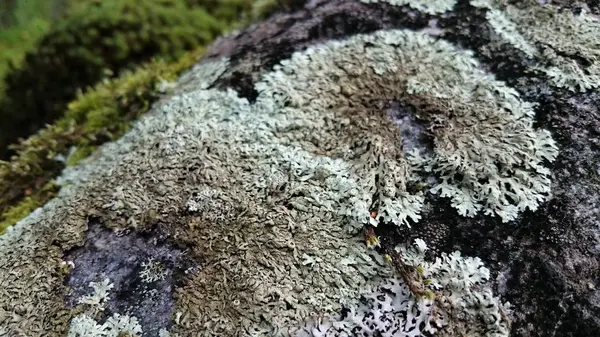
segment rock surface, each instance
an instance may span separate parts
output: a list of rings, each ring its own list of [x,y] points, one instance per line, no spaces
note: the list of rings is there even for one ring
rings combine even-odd
[[[398,1],[404,5],[335,0],[318,0],[292,13],[276,14],[267,21],[215,42],[206,59],[179,80],[175,91],[161,101],[121,140],[107,145],[89,159],[63,173],[59,197],[18,224],[0,240],[0,331],[10,336],[65,336],[74,319],[90,309],[78,300],[92,292],[89,283],[110,279],[109,297],[88,298],[103,309],[93,315],[99,323],[117,315],[137,316],[146,336],[172,335],[239,336],[286,335],[310,316],[339,311],[358,297],[369,280],[388,278],[392,272],[365,244],[352,222],[365,217],[357,210],[384,187],[366,184],[369,168],[355,167],[354,158],[362,148],[361,140],[376,147],[379,160],[386,165],[378,179],[395,179],[397,194],[423,197],[404,204],[403,210],[417,208],[420,219],[407,214],[399,225],[385,216],[375,229],[383,249],[422,238],[436,255],[457,250],[468,256],[478,256],[491,271],[491,287],[502,302],[512,303],[510,336],[600,336],[600,96],[595,88],[575,92],[552,81],[544,71],[535,71],[539,59],[529,57],[490,26],[484,1],[457,1],[450,10],[432,14],[409,5],[430,1]],[[455,96],[437,97],[454,86],[442,83],[433,91],[417,98],[404,94],[406,80],[428,72],[430,52],[404,59],[400,58],[413,48],[412,38],[445,54],[445,40],[458,51],[451,61],[476,59],[477,73],[490,74],[518,92],[517,101],[535,103],[532,133],[548,129],[558,148],[558,158],[543,163],[550,169],[551,190],[535,211],[524,210],[508,221],[478,212],[472,217],[460,216],[452,200],[429,191],[440,179],[440,172],[414,176],[403,153],[416,148],[425,153],[443,154],[440,128],[465,128],[455,116],[432,128],[434,116],[459,113],[472,107]],[[402,46],[398,68],[381,71],[395,75],[390,80],[358,62],[346,77],[324,67],[311,81],[289,80],[304,73],[302,67],[286,69],[294,53],[326,53],[321,49],[310,49],[333,40],[348,41],[357,36],[368,37],[378,31],[401,30]],[[561,2],[546,5],[577,13],[587,7],[591,19],[599,11],[592,4]],[[350,197],[344,194],[345,177],[362,195]],[[377,41],[363,42],[356,48],[378,48]],[[383,59],[388,55],[374,53],[368,61]],[[519,131],[499,124],[502,132]],[[360,215],[341,216],[347,209]],[[482,79],[478,86],[493,85]],[[519,166],[504,173],[514,175]],[[489,99],[499,99],[496,90]],[[502,91],[505,84],[493,84]],[[330,83],[340,83],[334,91]]]

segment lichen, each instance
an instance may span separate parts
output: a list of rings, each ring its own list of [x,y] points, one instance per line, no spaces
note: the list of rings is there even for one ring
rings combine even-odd
[[[600,87],[600,44],[598,37],[600,33],[600,19],[583,11],[579,14],[575,14],[568,10],[561,10],[557,7],[549,4],[543,5],[533,1],[526,1],[518,6],[509,4],[502,0],[472,0],[471,5],[488,9],[487,15],[488,23],[503,40],[537,61],[531,69],[544,73],[555,86],[567,89],[574,92],[582,92]]]
[[[166,271],[164,267],[161,262],[157,261],[156,262],[153,258],[149,258],[148,261],[142,263],[142,271],[140,272],[140,276],[144,282],[149,283],[156,282],[154,281],[164,280],[166,276]]]
[[[419,238],[409,247],[397,247],[400,257],[416,276],[411,285],[407,285],[405,280],[393,278],[378,284],[372,284],[367,287],[363,295],[364,299],[358,306],[347,308],[345,314],[319,317],[310,320],[294,335],[300,337],[331,337],[346,336],[383,337],[402,336],[419,337],[427,334],[445,336],[466,336],[509,337],[509,323],[506,315],[510,303],[501,303],[499,299],[493,295],[489,282],[489,271],[478,258],[464,257],[457,250],[451,254],[443,253],[432,262],[426,261],[425,252],[429,247]],[[417,286],[428,296],[418,296],[411,288]]]
[[[529,57],[534,57],[538,52],[536,48],[519,33],[517,25],[508,19],[503,11],[496,9],[490,9],[486,14],[487,21],[493,28],[496,33],[509,43],[513,45],[524,53]]]
[[[130,337],[141,337],[143,331],[141,327],[138,323],[137,318],[115,314],[109,318],[104,324],[99,324],[92,318],[86,314],[82,314],[73,319],[67,337],[121,337],[125,336]]]
[[[367,112],[370,107],[339,108],[346,112],[338,117],[346,121],[362,116],[362,132],[348,135],[347,143],[355,145],[354,170],[362,189],[352,196],[361,206],[350,209],[357,228],[370,219],[371,207],[376,207],[378,216],[398,224],[409,224],[408,220],[418,221],[423,198],[421,193],[412,194],[407,191],[407,183],[419,180],[418,169],[435,172],[441,181],[430,190],[450,199],[461,215],[473,216],[482,210],[489,215],[499,215],[505,222],[515,219],[520,211],[527,209],[535,210],[550,188],[549,172],[543,162],[554,160],[558,152],[549,132],[533,130],[534,105],[520,100],[518,92],[477,68],[478,64],[469,51],[462,51],[443,41],[436,41],[424,34],[394,31],[352,38],[344,42],[336,42],[295,55],[265,77],[264,82],[256,84],[260,93],[279,107],[293,117],[287,117],[280,127],[302,128],[303,135],[294,138],[308,148],[315,142],[329,144],[335,140],[312,130],[334,133],[337,138],[346,136],[335,129],[330,131],[320,122],[309,123],[301,120],[305,104],[320,111],[333,107],[350,107],[349,101],[376,99],[382,95],[419,107],[435,139],[434,155],[428,158],[415,151],[403,155],[397,133],[387,117]],[[347,155],[348,145],[330,149],[329,154],[338,157]],[[382,161],[381,156],[389,155],[394,160]],[[394,141],[381,141],[384,134]],[[352,58],[347,55],[363,55],[359,58]],[[370,134],[365,130],[376,130]]]
[[[385,221],[402,225],[417,221],[427,188],[420,191],[408,190],[408,183],[421,181],[421,171],[430,171],[440,179],[437,188],[450,197],[460,213],[471,216],[481,209],[510,221],[520,209],[536,207],[550,187],[544,160],[553,160],[557,152],[547,131],[533,129],[533,105],[522,101],[516,92],[480,69],[472,54],[421,32],[394,30],[352,36],[344,40],[331,41],[304,49],[262,75],[255,87],[258,96],[252,104],[230,88],[221,90],[200,84],[177,87],[175,95],[140,118],[119,140],[101,146],[92,157],[64,170],[56,182],[63,186],[57,197],[0,236],[0,269],[16,267],[16,273],[0,274],[0,297],[7,305],[0,309],[0,317],[14,313],[9,311],[25,302],[37,309],[24,320],[8,322],[8,330],[22,329],[33,335],[63,334],[76,314],[64,306],[65,285],[57,272],[62,252],[82,243],[88,218],[93,215],[112,228],[147,229],[149,213],[162,224],[164,233],[184,243],[198,260],[198,268],[186,275],[185,283],[176,290],[176,312],[182,312],[171,332],[184,335],[192,332],[202,336],[235,336],[241,331],[257,336],[283,334],[302,325],[309,316],[339,313],[343,307],[356,307],[365,287],[391,277],[393,270],[384,257],[365,247],[364,239],[355,234],[366,225]],[[373,101],[400,101],[418,109],[435,144],[431,155],[404,151],[396,122]],[[52,329],[43,331],[41,317],[58,317]],[[460,316],[457,320],[448,327],[461,326]]]
[[[95,307],[99,310],[103,310],[105,304],[109,299],[109,292],[114,286],[108,278],[100,282],[92,282],[88,285],[94,290],[93,294],[85,296],[79,299],[79,304],[84,304]]]

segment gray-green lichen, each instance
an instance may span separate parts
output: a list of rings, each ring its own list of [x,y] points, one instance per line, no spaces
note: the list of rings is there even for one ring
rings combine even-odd
[[[537,61],[533,69],[544,73],[556,86],[582,92],[600,86],[600,21],[597,17],[583,12],[575,14],[568,10],[561,10],[557,7],[550,5],[541,5],[534,1],[526,1],[519,5],[511,5],[502,0],[471,0],[473,6],[489,9],[486,15],[490,25],[505,41]]]
[[[259,98],[257,106],[276,103],[282,111],[288,112],[284,127],[305,130],[294,139],[308,148],[345,139],[345,143],[327,152],[329,156],[344,157],[351,146],[355,158],[349,158],[361,189],[353,196],[355,205],[350,211],[357,227],[369,220],[372,197],[376,193],[379,204],[378,214],[397,224],[407,223],[408,218],[418,222],[422,199],[422,193],[407,193],[407,183],[419,179],[417,172],[420,168],[435,173],[441,181],[431,190],[451,199],[461,215],[472,216],[481,210],[490,215],[499,215],[505,222],[514,219],[520,211],[527,209],[535,210],[551,187],[544,161],[552,161],[558,153],[548,131],[533,129],[533,104],[521,101],[517,92],[478,68],[478,64],[470,52],[457,49],[447,42],[434,40],[426,35],[403,31],[393,31],[358,37],[342,42],[336,42],[295,55],[267,76],[257,86],[259,92],[268,94],[266,104]],[[398,99],[418,107],[435,139],[434,154],[426,158],[415,152],[402,154],[398,133],[387,117],[372,111],[363,103],[373,98]],[[306,113],[307,107],[323,115],[332,107],[344,112],[338,119],[357,128],[361,132],[344,134]],[[352,59],[347,55],[365,55]],[[294,69],[310,69],[301,72]]]
[[[557,152],[548,131],[533,129],[533,105],[521,100],[516,92],[480,69],[472,54],[420,32],[392,30],[332,41],[300,51],[264,75],[255,86],[258,96],[253,105],[230,89],[210,89],[210,83],[224,67],[211,63],[212,75],[186,76],[197,84],[182,83],[178,93],[141,118],[122,139],[106,145],[77,166],[67,168],[57,183],[64,185],[56,198],[13,227],[0,240],[0,269],[11,271],[0,275],[0,297],[6,305],[0,308],[0,322],[10,330],[43,336],[64,333],[76,314],[62,303],[66,288],[61,267],[62,252],[84,241],[87,217],[100,215],[103,223],[112,228],[146,228],[149,216],[165,224],[164,232],[186,244],[200,259],[197,272],[188,274],[185,284],[175,291],[176,311],[181,313],[171,332],[182,335],[233,336],[242,332],[251,336],[286,335],[310,316],[332,314],[356,304],[363,289],[391,276],[389,265],[354,234],[371,220],[372,210],[385,220],[401,225],[418,220],[426,191],[410,192],[406,185],[422,179],[421,172],[435,175],[439,181],[431,190],[451,199],[459,214],[471,216],[481,211],[510,221],[526,208],[535,209],[549,191],[550,183],[544,160],[553,160]],[[404,153],[398,129],[390,117],[373,106],[372,101],[398,100],[417,107],[435,141],[432,153]],[[43,317],[53,317],[50,329]],[[191,71],[203,73],[207,68],[201,66]]]

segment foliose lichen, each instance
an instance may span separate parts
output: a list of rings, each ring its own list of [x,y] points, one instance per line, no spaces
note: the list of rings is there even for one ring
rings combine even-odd
[[[531,69],[544,73],[555,86],[567,89],[574,92],[582,92],[600,87],[600,43],[598,39],[600,35],[600,21],[597,17],[582,11],[577,15],[569,10],[563,10],[551,4],[541,4],[537,1],[527,0],[515,6],[504,0],[472,0],[470,5],[488,9],[487,15],[488,23],[501,38],[523,52],[526,56],[535,60],[537,64]]]
[[[373,208],[380,217],[398,224],[408,224],[408,219],[418,221],[423,199],[422,193],[410,194],[406,183],[420,179],[417,171],[421,169],[435,173],[441,181],[430,190],[450,199],[461,215],[473,216],[482,210],[489,215],[499,215],[505,222],[515,219],[520,211],[527,209],[535,210],[550,188],[549,172],[544,163],[555,159],[558,151],[548,131],[533,129],[534,104],[522,101],[517,92],[478,68],[478,64],[469,51],[460,50],[445,41],[437,41],[424,34],[402,31],[390,31],[355,37],[342,42],[334,42],[295,54],[256,85],[257,89],[263,96],[258,97],[257,106],[265,94],[270,105],[274,103],[290,115],[285,122],[304,132],[295,138],[307,148],[334,142],[327,133],[335,134],[336,139],[345,137],[355,150],[354,158],[350,157],[360,188],[352,197],[357,206],[349,210],[357,227],[370,220]],[[397,131],[388,118],[369,111],[369,106],[346,107],[369,100],[383,97],[399,100],[419,108],[435,138],[434,156],[424,157],[417,151],[402,153]],[[344,134],[323,122],[309,123],[305,112],[306,106],[323,114],[332,107],[339,107],[339,118],[350,126],[359,115],[362,121],[357,134]],[[338,157],[347,156],[348,145],[340,145],[325,153]],[[387,155],[395,159],[386,161],[380,159]],[[385,135],[392,141],[381,141]],[[348,55],[362,55],[354,59]]]
[[[143,331],[141,327],[138,323],[137,318],[115,314],[109,318],[105,323],[100,324],[86,314],[82,314],[73,318],[67,337],[119,337],[126,336],[134,337],[141,336]]]
[[[149,213],[165,224],[164,231],[187,245],[202,261],[201,268],[186,276],[185,284],[176,290],[177,324],[170,330],[175,334],[197,333],[202,336],[233,336],[242,331],[254,336],[285,335],[303,325],[308,317],[340,313],[344,307],[356,308],[365,288],[391,278],[395,272],[386,259],[367,247],[355,233],[374,218],[400,225],[418,221],[426,190],[414,192],[407,189],[407,183],[420,180],[422,169],[436,175],[440,182],[434,189],[450,197],[461,215],[473,215],[481,210],[509,221],[522,209],[536,207],[550,187],[544,160],[553,160],[557,152],[548,131],[533,129],[533,105],[522,101],[517,93],[479,68],[472,54],[418,31],[392,30],[359,35],[310,47],[282,62],[255,84],[258,96],[253,104],[231,89],[219,90],[207,86],[187,87],[145,115],[119,140],[102,146],[92,157],[64,170],[56,182],[63,186],[57,197],[8,230],[0,239],[0,268],[11,268],[18,273],[0,274],[0,296],[8,305],[0,308],[0,317],[10,317],[19,306],[36,307],[36,316],[25,310],[26,319],[8,322],[8,330],[22,329],[37,335],[64,333],[77,315],[65,306],[63,275],[56,273],[63,251],[81,243],[90,212],[113,228],[145,229]],[[463,331],[460,324],[482,330],[497,325],[496,309],[469,309],[474,300],[491,303],[487,293],[473,299],[465,288],[483,282],[485,274],[479,260],[450,255],[428,266],[432,292],[461,289],[468,297],[444,295],[462,307],[464,315],[453,317],[438,331]],[[418,108],[435,144],[431,155],[403,151],[399,131],[392,118],[371,103],[380,100],[396,100]],[[451,284],[435,271],[451,265],[465,283]],[[56,318],[51,330],[44,330],[40,317]],[[481,312],[489,324],[470,324]],[[472,279],[464,275],[477,269]]]
[[[505,337],[509,335],[509,322],[507,318],[510,303],[502,303],[494,296],[488,283],[489,271],[478,258],[462,257],[459,251],[448,254],[444,253],[433,262],[426,261],[425,256],[427,245],[418,238],[411,247],[396,247],[406,265],[414,267],[418,286],[430,292],[426,297],[416,295],[403,279],[391,278],[379,284],[371,284],[357,307],[348,308],[343,315],[316,318],[306,323],[295,335],[301,337],[320,337],[349,336],[380,337],[405,336],[418,337],[427,334],[439,336],[472,336]]]
[[[141,336],[143,331],[136,317],[132,317],[115,313],[107,319],[103,324],[99,324],[94,318],[100,312],[104,311],[106,304],[109,299],[109,293],[113,286],[108,278],[102,281],[90,283],[90,287],[95,291],[90,295],[84,296],[79,299],[78,303],[86,305],[87,309],[84,313],[78,315],[72,319],[70,325],[67,337],[116,337],[127,336],[132,337]]]

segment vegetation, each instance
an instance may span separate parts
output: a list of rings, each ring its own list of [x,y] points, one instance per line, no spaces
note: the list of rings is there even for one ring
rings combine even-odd
[[[183,0],[116,0],[88,1],[86,6],[75,6],[69,11],[67,19],[61,21],[41,39],[34,50],[27,53],[21,65],[10,69],[6,77],[5,99],[0,104],[0,151],[19,137],[33,133],[45,124],[50,123],[62,114],[68,102],[75,97],[77,90],[92,86],[104,77],[116,75],[157,55],[173,61],[184,52],[205,44],[225,29],[226,25],[199,7],[190,9]]]
[[[27,51],[33,48],[35,44],[48,30],[50,26],[51,12],[51,1],[43,0],[30,0],[26,1],[6,0],[0,0],[0,79],[4,77],[9,68],[9,64],[13,64],[18,65]],[[3,81],[0,81],[0,97],[4,89]]]

